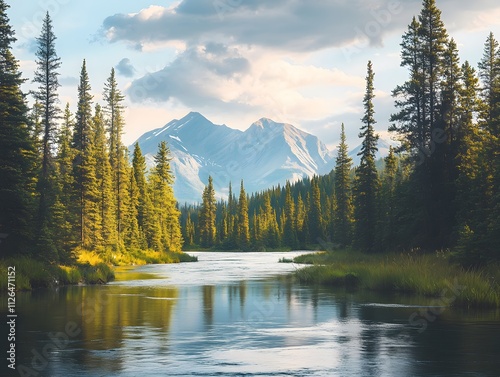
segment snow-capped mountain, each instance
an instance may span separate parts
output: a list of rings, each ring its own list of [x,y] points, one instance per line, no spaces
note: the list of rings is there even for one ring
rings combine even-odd
[[[163,127],[146,133],[137,140],[146,159],[148,167],[152,167],[159,142],[164,141],[168,142],[172,157],[171,166],[175,178],[174,191],[178,201],[191,203],[200,201],[202,192],[208,180],[209,175],[213,176],[214,186],[218,197],[226,198],[228,193],[228,184],[232,182],[234,194],[238,194],[240,182],[242,178],[247,192],[256,192],[284,183],[288,180],[292,182],[318,174],[327,174],[335,164],[336,151],[331,151],[316,137],[298,129],[290,124],[278,123],[264,117],[254,123],[245,131],[236,130],[223,125],[215,125],[199,113],[192,112],[179,120],[173,120]],[[133,152],[133,144],[128,149]]]

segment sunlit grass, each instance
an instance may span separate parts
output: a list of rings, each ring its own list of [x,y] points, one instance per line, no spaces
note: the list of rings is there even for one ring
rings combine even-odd
[[[94,266],[101,263],[104,263],[117,266],[139,265],[152,264],[162,264],[186,262],[192,262],[197,261],[197,257],[191,256],[185,253],[163,252],[159,252],[149,249],[143,250],[137,249],[133,249],[123,253],[119,251],[108,249],[102,249],[94,251],[80,249],[76,251],[77,259],[78,263],[87,263]]]
[[[449,262],[449,255],[444,253],[432,254],[410,253],[383,255],[368,255],[353,251],[338,251],[305,255],[295,258],[293,262],[312,264],[312,266],[300,269],[296,272],[296,276],[300,282],[336,286],[356,287],[378,291],[399,292],[435,297],[445,297],[448,305],[467,307],[500,307],[500,291],[499,282],[500,275],[498,266],[485,270],[465,270],[460,266]]]

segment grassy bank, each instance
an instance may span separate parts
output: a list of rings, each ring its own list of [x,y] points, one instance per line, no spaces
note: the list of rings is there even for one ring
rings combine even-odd
[[[0,279],[0,292],[7,291],[9,266],[15,267],[15,290],[29,290],[37,288],[53,287],[63,285],[86,284],[103,284],[114,280],[114,271],[112,266],[175,263],[197,261],[197,258],[184,253],[160,253],[149,250],[144,251],[138,250],[133,250],[125,254],[102,251],[76,250],[75,255],[77,259],[76,263],[71,265],[53,265],[25,257],[0,260],[0,276],[5,277]]]
[[[156,264],[165,264],[185,262],[196,262],[198,258],[185,253],[163,252],[159,252],[151,250],[145,250],[133,249],[126,252],[128,253],[122,253],[111,250],[102,250],[92,251],[77,249],[75,254],[79,263],[87,263],[93,265],[101,263],[117,266]]]
[[[366,255],[355,251],[336,251],[304,255],[294,258],[295,263],[313,264],[311,266],[299,269],[295,273],[298,280],[303,283],[355,288],[391,292],[401,292],[432,297],[440,298],[445,305],[461,307],[500,307],[500,269],[498,265],[478,270],[466,270],[450,261],[450,255],[446,253],[422,254],[416,252],[401,254]]]
[[[8,287],[8,283],[7,276],[10,271],[9,267],[15,267],[15,290],[29,290],[39,288],[82,283],[87,284],[102,284],[114,280],[114,273],[111,267],[104,263],[98,263],[94,265],[80,263],[70,266],[56,265],[52,265],[28,258],[22,257],[20,258],[13,258],[0,261],[0,276],[5,277],[0,280],[0,291],[6,291]]]

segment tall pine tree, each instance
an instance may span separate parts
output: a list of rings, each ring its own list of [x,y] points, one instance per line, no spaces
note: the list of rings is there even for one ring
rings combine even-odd
[[[98,203],[98,207],[100,214],[100,226],[101,238],[104,246],[117,249],[117,241],[118,243],[116,224],[115,211],[115,198],[113,190],[112,172],[109,160],[107,143],[104,125],[103,113],[100,105],[96,105],[93,120],[94,133],[93,148],[95,154],[96,164],[96,177],[99,194]]]
[[[241,182],[240,193],[238,204],[238,245],[240,249],[244,249],[248,248],[250,237],[249,228],[248,207],[246,195],[243,183],[243,179]]]
[[[50,231],[51,215],[51,210],[56,199],[54,184],[55,180],[54,173],[53,152],[56,139],[56,127],[60,111],[59,106],[58,89],[60,85],[58,81],[58,70],[61,65],[61,61],[57,54],[55,47],[56,36],[53,31],[52,22],[48,11],[41,27],[41,35],[36,39],[38,47],[36,54],[36,59],[37,68],[35,72],[33,82],[38,84],[38,89],[34,93],[34,97],[40,107],[41,123],[41,167],[37,184],[37,190],[39,194],[37,221],[37,241],[39,248],[48,253],[47,257],[51,259],[58,259],[57,250],[55,249],[53,237]]]
[[[375,132],[374,127],[376,122],[374,118],[375,111],[374,110],[373,100],[375,96],[374,91],[374,74],[371,61],[369,61],[367,66],[366,91],[363,102],[365,111],[365,115],[362,119],[363,124],[359,137],[363,139],[361,151],[357,154],[361,157],[360,166],[356,169],[355,198],[356,240],[362,250],[369,252],[374,252],[375,244],[377,217],[377,207],[376,200],[379,188],[379,183],[377,171],[375,163],[375,155],[378,150],[377,146],[378,136]]]
[[[124,213],[124,206],[128,176],[127,172],[129,167],[127,155],[128,155],[127,149],[123,144],[122,138],[124,123],[123,111],[124,109],[123,102],[125,98],[119,89],[118,84],[116,80],[114,67],[105,84],[103,96],[105,103],[104,110],[107,116],[106,119],[108,138],[109,159],[113,175],[113,189],[116,212],[116,225],[119,238],[121,238]]]
[[[150,176],[152,197],[154,207],[158,216],[158,219],[161,230],[161,239],[164,250],[174,252],[180,252],[183,244],[182,236],[179,219],[180,213],[176,206],[176,201],[174,197],[173,186],[174,180],[170,166],[170,151],[167,145],[163,140],[159,145],[158,151],[155,157],[155,168]]]
[[[348,154],[348,146],[346,142],[346,138],[344,124],[341,125],[341,137],[336,160],[335,173],[335,188],[336,210],[333,221],[334,225],[334,241],[342,247],[349,245],[352,240],[353,214],[351,181],[350,174],[352,164],[352,160]]]
[[[24,81],[19,70],[19,64],[11,52],[11,46],[15,41],[14,33],[9,24],[9,19],[6,12],[9,7],[4,0],[0,0],[0,242],[0,248],[2,255],[19,253],[26,253],[29,249],[32,238],[31,223],[33,205],[32,200],[34,189],[34,152],[33,140],[29,134],[27,108],[21,86]]]
[[[101,239],[100,234],[100,215],[98,207],[99,193],[99,188],[97,184],[96,171],[96,157],[93,145],[94,137],[94,130],[92,122],[92,100],[91,89],[84,59],[80,75],[80,82],[78,88],[78,105],[72,143],[75,153],[73,164],[75,190],[77,197],[76,214],[78,218],[78,225],[80,245],[85,248],[93,248],[100,244]]]
[[[208,183],[203,192],[202,201],[199,216],[199,226],[200,242],[202,247],[211,247],[215,244],[216,234],[216,206],[215,191],[213,185],[213,180],[211,176],[208,177]]]

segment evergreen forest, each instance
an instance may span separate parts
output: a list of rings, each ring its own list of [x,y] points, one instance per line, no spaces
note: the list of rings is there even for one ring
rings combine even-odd
[[[37,40],[36,71],[33,78],[24,78],[12,51],[15,35],[6,13],[8,6],[4,0],[0,0],[0,252],[3,257],[24,256],[53,263],[72,263],[82,252],[96,253],[111,263],[146,250],[159,254],[180,253],[182,249],[198,249],[257,251],[277,249],[324,249],[352,248],[369,254],[417,249],[425,251],[451,250],[456,259],[466,266],[480,266],[500,258],[500,46],[492,32],[486,38],[483,55],[476,62],[460,61],[457,44],[447,31],[434,0],[424,0],[420,14],[411,20],[401,40],[401,67],[407,71],[407,80],[393,89],[394,107],[389,130],[400,143],[381,163],[376,158],[378,136],[375,131],[377,112],[375,107],[376,67],[369,61],[366,70],[366,87],[359,124],[342,126],[335,167],[328,175],[312,177],[257,193],[246,193],[243,181],[229,184],[229,198],[218,200],[210,176],[199,205],[177,204],[174,194],[170,151],[165,141],[160,144],[151,169],[147,169],[145,159],[137,143],[131,157],[122,140],[124,125],[124,95],[119,89],[113,68],[101,90],[103,103],[96,102],[84,59],[81,67],[76,104],[61,105],[58,94],[60,59],[57,54],[55,32],[48,12]],[[344,127],[358,127],[362,146],[359,166],[352,166]],[[38,85],[33,92],[23,93],[22,86],[27,79]]]

